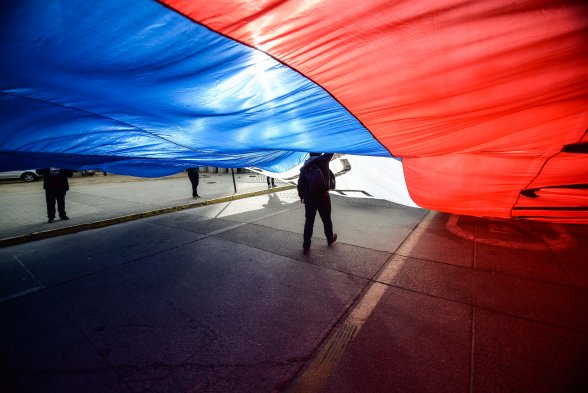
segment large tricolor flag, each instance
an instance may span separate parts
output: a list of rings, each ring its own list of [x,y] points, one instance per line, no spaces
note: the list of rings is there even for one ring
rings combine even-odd
[[[6,0],[0,6],[0,171],[39,167],[100,168],[117,173],[144,176],[167,175],[195,165],[227,167],[253,166],[274,172],[284,172],[301,163],[309,152],[329,152],[394,160],[402,169],[408,194],[421,207],[462,214],[527,218],[582,223],[588,223],[588,7],[581,1],[486,0],[482,1],[431,0],[232,0],[100,1],[62,0]],[[384,169],[375,178],[388,179]]]

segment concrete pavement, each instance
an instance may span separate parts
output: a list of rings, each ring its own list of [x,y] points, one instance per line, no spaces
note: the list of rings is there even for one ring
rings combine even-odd
[[[232,174],[202,173],[200,177],[199,194],[202,198],[196,199],[191,198],[191,186],[185,173],[155,179],[113,175],[105,176],[80,177],[79,174],[70,179],[70,189],[66,197],[66,209],[70,220],[47,224],[46,210],[42,182],[26,183],[19,181],[0,182],[0,205],[6,207],[0,220],[0,246],[14,244],[129,221],[142,217],[191,208],[217,202],[260,194],[268,191],[265,175],[249,172],[235,174],[234,184]],[[284,189],[288,184],[276,181],[277,189]]]
[[[310,257],[301,253],[304,212],[293,189],[222,202],[124,222],[119,224],[0,248],[0,392],[549,392],[583,392],[588,386],[588,227],[457,216],[404,207],[382,201],[333,198],[333,221],[340,240],[328,248],[318,220]],[[154,210],[190,202],[187,178],[150,180],[148,185],[114,182],[94,188],[77,184],[68,195],[68,211],[74,224],[112,218],[119,213],[100,213],[107,209],[127,211],[140,202],[143,209]],[[0,191],[3,210],[18,210],[27,197]],[[88,219],[82,217],[81,201],[102,200]],[[15,237],[30,230],[10,231],[2,218],[3,233]],[[251,184],[251,192],[268,191],[261,181]],[[218,194],[232,194],[232,183],[226,182]],[[84,192],[84,198],[77,198],[73,192]]]

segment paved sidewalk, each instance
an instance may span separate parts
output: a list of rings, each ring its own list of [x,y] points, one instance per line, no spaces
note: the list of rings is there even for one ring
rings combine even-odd
[[[317,218],[310,257],[301,253],[304,211],[293,189],[152,216],[101,228],[0,248],[0,392],[339,392],[585,392],[588,381],[588,227],[466,217],[426,211],[375,200],[360,200],[333,197],[333,222],[340,239],[329,248]],[[94,205],[92,220],[111,217],[138,204],[152,210],[190,201],[188,179],[181,178],[91,186],[74,183],[68,198],[68,213],[82,224],[84,210]],[[22,199],[0,191],[3,210],[19,210]],[[202,195],[212,197],[214,185],[225,181],[225,174],[207,188],[203,180]],[[259,182],[242,189],[267,193],[267,185]],[[30,200],[38,203],[39,184],[32,184]]]
[[[66,196],[66,209],[70,220],[47,223],[44,192],[42,188],[42,181],[32,183],[16,182],[8,182],[0,183],[0,206],[3,206],[3,213],[0,219],[0,246],[15,244],[31,240],[59,235],[136,219],[141,216],[161,214],[169,211],[185,209],[232,198],[238,198],[268,192],[266,177],[256,173],[247,172],[235,174],[235,184],[231,174],[201,173],[200,178],[199,191],[200,199],[191,198],[191,186],[186,173],[155,179],[113,175],[84,177],[77,176],[70,179],[70,189]],[[278,190],[288,186],[285,182],[275,181]]]

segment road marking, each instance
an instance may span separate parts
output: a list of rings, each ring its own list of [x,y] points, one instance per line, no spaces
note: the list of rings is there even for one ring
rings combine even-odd
[[[12,293],[4,297],[0,297],[0,303],[5,301],[23,296],[28,294],[33,293],[45,288],[45,287],[32,273],[22,262],[17,255],[12,255],[17,262],[23,269],[31,278],[35,284],[35,286],[15,293]]]
[[[26,295],[28,294],[37,292],[45,288],[36,286],[19,292],[13,293],[5,297],[0,298],[0,303]]]
[[[315,358],[285,392],[290,393],[316,393],[321,392],[325,384],[353,339],[359,332],[375,308],[381,300],[388,287],[387,283],[393,279],[404,263],[405,257],[395,253],[385,264],[375,279],[368,287],[363,296],[341,324],[333,329]],[[433,215],[429,212],[403,242],[399,248],[408,243],[412,249],[431,222]]]

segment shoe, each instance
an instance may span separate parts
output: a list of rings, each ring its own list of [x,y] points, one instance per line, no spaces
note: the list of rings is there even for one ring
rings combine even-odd
[[[330,246],[336,242],[337,240],[337,234],[333,234],[332,240],[328,241],[328,246]]]
[[[49,218],[47,222],[48,223],[54,223],[54,219],[53,218]]]
[[[201,196],[197,195],[192,198],[196,199],[201,198],[199,197]]]
[[[310,248],[303,248],[303,254],[305,255],[309,255],[310,253]]]
[[[60,217],[60,220],[69,220],[69,217],[67,216],[62,216],[64,217]]]

